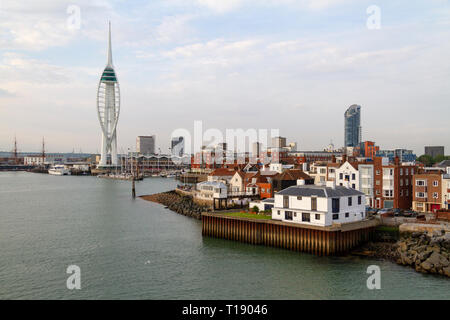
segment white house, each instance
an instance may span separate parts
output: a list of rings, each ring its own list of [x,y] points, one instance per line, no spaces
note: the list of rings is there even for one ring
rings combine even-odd
[[[206,181],[196,184],[198,192],[196,196],[201,199],[208,199],[212,200],[214,198],[227,198],[227,187],[224,183],[216,181]]]
[[[352,164],[347,161],[345,161],[340,167],[336,168],[336,174],[335,179],[337,187],[338,186],[347,186],[354,189],[358,190],[359,188],[359,178],[358,165],[356,164]]]
[[[274,201],[274,206],[272,209],[272,219],[309,225],[326,226],[330,226],[334,223],[346,223],[360,221],[365,219],[365,195],[360,191],[342,186],[335,186],[334,183],[327,183],[327,186],[303,185],[291,186],[275,194]]]

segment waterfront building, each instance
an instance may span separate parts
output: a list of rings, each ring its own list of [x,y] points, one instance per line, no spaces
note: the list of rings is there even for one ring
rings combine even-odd
[[[185,151],[184,148],[184,137],[180,136],[181,137],[173,137],[171,141],[171,152],[172,156],[182,157],[183,156]]]
[[[425,146],[424,151],[425,151],[425,155],[431,156],[433,158],[440,155],[443,156],[444,154],[444,146]]]
[[[196,194],[196,197],[203,200],[224,199],[228,198],[227,197],[227,189],[228,191],[226,184],[223,183],[218,181],[205,181],[203,182],[197,183],[197,188],[198,194]]]
[[[120,109],[120,92],[119,83],[114,68],[112,60],[111,33],[111,23],[109,25],[107,64],[103,72],[99,82],[97,94],[97,109],[98,117],[102,131],[102,136],[101,157],[99,166],[103,167],[108,165],[107,161],[108,155],[110,155],[111,161],[111,165],[116,166],[118,165],[117,151],[117,132],[116,132]]]
[[[221,182],[227,185],[229,184],[231,180],[235,173],[235,170],[226,168],[217,168],[208,175],[207,180],[211,182],[215,181],[217,182]]]
[[[341,224],[359,221],[365,219],[365,196],[362,192],[342,186],[337,186],[333,183],[328,183],[327,186],[303,185],[292,186],[274,194],[274,206],[272,209],[272,219],[308,225],[326,226],[330,226],[335,223]]]
[[[349,107],[346,111],[344,115],[345,125],[345,147],[356,147],[360,145],[361,139],[361,106],[354,104]]]
[[[390,163],[387,158],[376,157],[373,162],[374,168],[374,205],[375,208],[393,208],[410,209],[412,204],[412,198],[413,194],[412,185],[412,178],[417,167],[411,163],[401,163],[398,157],[394,158],[394,163]]]
[[[443,173],[440,169],[432,170],[427,170],[419,169],[417,173],[414,174],[413,179],[413,197],[412,206],[413,210],[420,212],[435,212],[441,208],[444,201],[445,202],[442,191]],[[445,191],[445,196],[447,193]]]
[[[46,158],[41,155],[36,155],[34,156],[25,156],[24,159],[24,165],[32,165],[37,166],[44,165]]]
[[[138,136],[136,140],[136,152],[143,155],[151,155],[155,154],[155,142],[156,138],[155,134],[150,136]]]

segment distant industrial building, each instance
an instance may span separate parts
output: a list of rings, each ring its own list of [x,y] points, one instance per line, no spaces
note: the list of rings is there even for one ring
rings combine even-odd
[[[138,153],[147,155],[148,154],[155,154],[155,143],[156,137],[157,136],[154,135],[150,136],[138,136],[136,140],[136,152]]]
[[[359,147],[361,140],[361,106],[354,104],[347,109],[344,115],[345,125],[345,147]]]
[[[430,156],[434,158],[437,156],[442,155],[442,156],[445,155],[444,150],[444,146],[425,146],[425,155],[426,155]]]
[[[184,137],[180,136],[181,137],[173,137],[171,141],[171,152],[172,156],[175,156],[182,157],[184,153],[184,147],[185,149],[184,141]]]

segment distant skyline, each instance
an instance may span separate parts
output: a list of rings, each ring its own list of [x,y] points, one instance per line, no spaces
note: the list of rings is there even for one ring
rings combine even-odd
[[[110,1],[104,0],[56,1],[44,0],[27,3],[5,0],[0,2],[0,151],[11,151],[15,135],[21,152],[40,151],[44,135],[48,152],[99,152],[101,140],[96,111],[96,93],[99,77],[105,66],[108,24],[111,19],[115,69],[120,80],[122,101],[118,129],[118,152],[134,149],[138,135],[156,135],[156,144],[164,152],[169,152],[172,131],[179,128],[193,130],[194,120],[202,120],[205,128],[279,129],[288,142],[297,141],[299,150],[322,150],[332,141],[336,147],[344,146],[344,112],[353,103],[361,106],[362,139],[375,141],[382,149],[407,148],[421,156],[426,145],[442,145],[450,154],[450,3],[442,0],[402,1],[329,0],[200,0]],[[381,9],[380,29],[372,30],[367,27],[367,7],[375,4]],[[75,20],[78,7],[80,15],[79,29]]]

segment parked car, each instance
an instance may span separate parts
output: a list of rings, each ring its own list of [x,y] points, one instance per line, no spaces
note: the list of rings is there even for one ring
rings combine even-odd
[[[397,217],[399,216],[403,216],[403,210],[399,208],[395,208],[397,209],[394,209],[391,211],[395,214],[393,215]]]
[[[392,213],[392,209],[388,208],[384,208],[379,210],[378,210],[377,214],[381,214]]]
[[[403,212],[403,216],[408,217],[417,217],[418,214],[416,214],[418,213],[412,210],[407,210]]]

